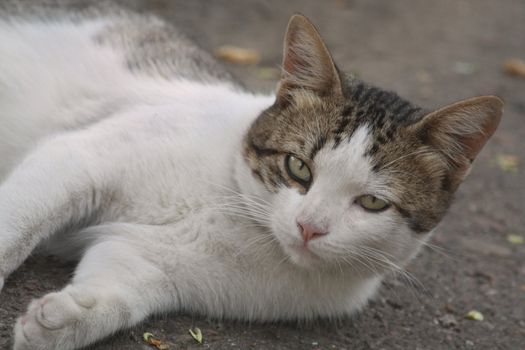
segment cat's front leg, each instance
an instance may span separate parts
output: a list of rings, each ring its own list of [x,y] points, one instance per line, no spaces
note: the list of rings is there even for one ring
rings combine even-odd
[[[93,343],[121,329],[131,327],[153,313],[170,311],[177,307],[178,299],[174,281],[170,280],[162,270],[147,254],[138,241],[134,243],[126,237],[104,237],[89,248],[76,270],[73,282],[61,291],[47,294],[43,298],[33,301],[24,315],[18,319],[15,328],[14,350],[21,350],[70,350],[80,348]],[[141,226],[140,230],[146,234],[154,235],[158,228]]]
[[[86,132],[69,135],[63,135],[45,142],[25,159],[0,186],[0,289],[4,279],[20,265],[41,241],[69,226],[95,219],[97,213],[103,212],[102,206],[106,198],[111,195],[111,169],[95,151],[94,147],[86,136]]]

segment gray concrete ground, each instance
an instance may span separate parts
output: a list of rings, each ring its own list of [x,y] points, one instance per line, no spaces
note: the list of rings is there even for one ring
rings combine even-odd
[[[276,82],[260,67],[276,67],[280,62],[282,37],[289,16],[296,12],[306,14],[318,26],[340,67],[357,73],[365,80],[394,91],[424,106],[435,107],[478,94],[497,94],[506,101],[503,123],[497,133],[476,162],[472,174],[460,190],[455,203],[433,238],[434,249],[425,249],[407,268],[417,281],[410,283],[398,276],[388,279],[375,301],[357,317],[339,322],[320,321],[307,325],[283,324],[253,324],[211,321],[201,317],[185,315],[167,315],[150,320],[133,329],[92,347],[97,350],[122,349],[149,349],[141,340],[143,332],[151,332],[170,344],[170,349],[522,349],[525,343],[525,244],[512,244],[506,239],[509,234],[525,235],[525,80],[505,75],[500,68],[503,60],[512,57],[525,59],[525,2],[520,0],[367,1],[363,0],[245,1],[130,0],[119,3],[138,11],[155,13],[178,26],[203,47],[210,50],[224,44],[232,44],[257,50],[263,55],[258,66],[228,66],[237,77],[253,90],[270,90]],[[64,285],[71,274],[73,267],[50,258],[33,257],[9,279],[1,297],[0,312],[0,348],[7,350],[15,317],[24,311],[29,300]],[[517,156],[520,162],[515,170],[504,171],[498,164],[501,155]],[[191,326],[201,327],[205,344],[198,345],[187,332]],[[472,309],[480,310],[486,318],[481,323],[464,317]]]

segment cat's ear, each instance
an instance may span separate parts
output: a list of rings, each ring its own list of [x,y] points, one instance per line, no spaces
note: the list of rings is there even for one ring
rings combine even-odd
[[[330,94],[334,95],[342,96],[342,91],[340,77],[336,67],[329,52],[315,27],[307,18],[301,15],[293,15],[289,22],[284,43],[284,54],[282,68],[282,74],[278,89],[277,99],[286,102],[294,89],[306,89],[312,91],[321,96]]]
[[[471,164],[498,126],[501,118],[503,105],[502,100],[494,96],[480,96],[460,101],[435,111],[427,115],[415,125],[417,132],[425,143],[440,151],[446,157],[449,168],[449,177],[451,189],[455,190],[468,174]]]

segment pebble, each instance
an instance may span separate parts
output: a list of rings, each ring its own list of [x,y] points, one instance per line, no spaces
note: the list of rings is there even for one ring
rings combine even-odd
[[[483,322],[482,326],[487,329],[487,330],[492,331],[496,328],[492,323],[488,322]]]
[[[439,323],[444,327],[447,328],[457,327],[458,326],[458,322],[456,318],[452,315],[450,314],[446,314],[438,318]]]
[[[490,296],[494,296],[498,294],[498,290],[491,288],[489,289],[485,291],[484,290],[485,295]]]

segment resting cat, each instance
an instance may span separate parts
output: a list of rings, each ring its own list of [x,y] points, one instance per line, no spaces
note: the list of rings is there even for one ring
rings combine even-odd
[[[290,21],[285,40],[282,78],[274,95],[257,95],[245,92],[216,67],[212,59],[174,32],[164,38],[162,32],[173,30],[159,21],[122,14],[111,17],[39,20],[4,20],[0,22],[0,277],[0,286],[39,244],[62,257],[80,259],[74,278],[64,289],[34,301],[15,326],[14,349],[77,349],[139,322],[151,314],[170,310],[249,320],[306,319],[347,315],[364,306],[388,272],[400,270],[414,255],[443,216],[476,156],[496,128],[501,117],[502,102],[494,96],[474,97],[429,113],[392,93],[368,85],[339,71],[314,26],[305,18],[296,14]],[[159,36],[174,57],[165,63],[154,53]]]

